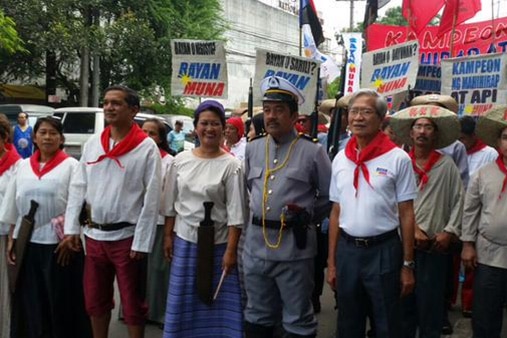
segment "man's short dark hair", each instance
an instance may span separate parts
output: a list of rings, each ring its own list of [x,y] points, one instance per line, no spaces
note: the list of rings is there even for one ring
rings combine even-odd
[[[134,90],[126,86],[120,85],[113,85],[111,86],[110,86],[104,90],[104,94],[105,94],[110,91],[121,91],[126,94],[125,95],[125,100],[127,103],[129,107],[140,107],[140,99],[138,93]]]
[[[474,118],[470,116],[464,116],[460,118],[461,132],[466,135],[472,136],[475,132],[476,124],[476,122]]]

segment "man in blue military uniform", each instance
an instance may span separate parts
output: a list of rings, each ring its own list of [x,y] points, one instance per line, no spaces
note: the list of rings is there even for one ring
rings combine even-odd
[[[331,163],[323,148],[306,137],[297,133],[294,126],[298,116],[298,107],[304,100],[299,90],[286,80],[273,76],[263,80],[262,84],[264,120],[267,136],[257,138],[247,145],[245,159],[247,183],[250,194],[251,219],[246,231],[246,237],[243,258],[244,262],[245,284],[248,300],[245,312],[245,330],[247,338],[266,338],[273,337],[274,328],[281,320],[288,337],[316,337],[317,323],[312,306],[311,299],[313,284],[314,257],[316,253],[316,231],[314,226],[327,216],[330,209],[328,197],[331,169]]]

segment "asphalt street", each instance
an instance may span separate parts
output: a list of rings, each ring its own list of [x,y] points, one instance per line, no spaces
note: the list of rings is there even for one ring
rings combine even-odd
[[[333,294],[327,285],[321,298],[322,310],[318,317],[319,324],[318,335],[319,338],[327,338],[336,337],[335,331],[336,327],[336,312],[334,309],[334,303]],[[450,320],[454,328],[454,333],[451,335],[441,337],[443,338],[472,338],[471,320],[463,317],[459,305],[456,305],[450,312]],[[116,307],[110,327],[110,338],[124,338],[128,337],[127,330],[123,322],[117,319],[117,307]],[[158,327],[154,325],[147,325],[146,330],[145,338],[162,338],[162,330]],[[504,312],[504,326],[501,337],[507,338],[507,317]],[[116,291],[116,304],[119,304],[119,297]]]

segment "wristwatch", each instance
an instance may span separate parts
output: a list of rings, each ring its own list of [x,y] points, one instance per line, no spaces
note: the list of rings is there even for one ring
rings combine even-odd
[[[415,263],[412,259],[412,261],[403,261],[403,267],[406,268],[413,270],[415,269]]]

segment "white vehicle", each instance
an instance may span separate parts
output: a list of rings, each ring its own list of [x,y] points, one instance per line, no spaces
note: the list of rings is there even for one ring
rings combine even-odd
[[[104,129],[106,125],[103,108],[93,107],[69,107],[56,109],[53,115],[60,118],[62,122],[65,139],[64,145],[66,153],[78,159],[80,158],[84,144],[94,134],[101,133]],[[167,132],[172,130],[168,122],[162,116],[143,113],[137,113],[134,119],[137,124],[141,125],[147,118],[156,118],[162,121],[167,126]],[[190,142],[185,142],[185,151],[194,148],[194,144]]]
[[[63,124],[63,130],[65,138],[64,146],[66,153],[78,159],[79,159],[81,155],[83,146],[86,142],[93,134],[102,132],[105,126],[105,121],[103,109],[96,107],[67,107],[56,109],[53,115],[60,118]]]

